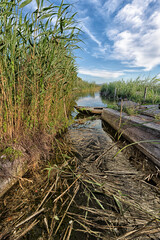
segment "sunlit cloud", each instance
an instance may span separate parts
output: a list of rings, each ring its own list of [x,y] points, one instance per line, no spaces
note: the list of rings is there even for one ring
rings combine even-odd
[[[108,31],[107,35],[113,42],[113,50],[111,55],[113,59],[119,60],[123,63],[127,64],[134,67],[141,67],[145,71],[150,71],[155,67],[160,64],[160,40],[159,42],[160,34],[160,16],[159,11],[153,12],[150,16],[146,16],[146,12],[150,2],[155,2],[155,0],[147,0],[141,1],[134,0],[131,4],[127,4],[123,9],[121,9],[115,18],[116,22],[119,22],[119,25],[116,25],[113,29]],[[118,28],[120,26],[121,30],[120,32]]]
[[[99,47],[101,47],[101,41],[99,41],[95,35],[94,35],[90,29],[91,22],[91,18],[88,16],[87,16],[83,18],[79,18],[78,20],[79,24],[79,28],[86,34],[88,35],[90,39],[91,39],[97,44],[98,44]]]
[[[123,0],[114,0],[110,1],[112,0],[107,0],[104,4],[103,8],[110,14],[114,13],[119,7],[123,2]]]
[[[124,75],[124,73],[119,71],[112,72],[112,71],[97,69],[87,69],[81,68],[77,71],[81,74],[90,76],[94,77],[105,78],[103,79],[117,78]]]
[[[89,37],[95,42],[97,43],[99,47],[101,47],[101,43],[91,32],[86,26],[83,26],[82,30],[86,32]]]

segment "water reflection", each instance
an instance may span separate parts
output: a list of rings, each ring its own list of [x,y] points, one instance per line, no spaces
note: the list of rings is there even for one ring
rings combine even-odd
[[[104,102],[104,99],[102,103],[102,99],[98,91],[97,93],[93,94],[93,92],[91,96],[91,94],[88,94],[88,95],[84,97],[85,96],[80,97],[76,102],[78,106],[82,106],[97,107],[107,107],[107,103]]]
[[[89,96],[94,97],[95,96],[95,92],[93,91],[89,92],[79,92],[77,95],[77,99],[79,99],[81,97],[85,97]],[[98,93],[98,92],[97,91],[97,93]]]

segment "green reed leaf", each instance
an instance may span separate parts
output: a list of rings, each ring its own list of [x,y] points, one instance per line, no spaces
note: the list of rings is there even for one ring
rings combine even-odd
[[[31,0],[25,0],[25,1],[21,3],[20,8],[19,6],[20,9],[26,6],[33,1]]]

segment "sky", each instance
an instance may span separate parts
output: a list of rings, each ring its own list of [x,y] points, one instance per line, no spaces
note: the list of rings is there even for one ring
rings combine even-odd
[[[138,78],[138,75],[142,79],[159,75],[160,77],[160,0],[82,0],[76,1],[73,0],[75,11],[77,11],[77,19],[83,32],[81,36],[85,44],[81,44],[82,50],[76,52],[78,69],[78,74],[83,80],[94,81],[101,84],[122,79],[126,80]]]
[[[84,43],[80,43],[81,50],[76,50],[75,55],[77,56],[76,60],[78,69],[78,76],[90,82],[94,81],[100,84],[123,79],[126,80],[135,79],[139,76],[141,79],[150,78],[156,76],[160,77],[160,0],[64,0],[65,3],[73,3],[72,11],[77,12],[76,19],[82,31],[81,38]],[[60,2],[60,0],[55,0],[57,1],[49,0],[52,2]]]

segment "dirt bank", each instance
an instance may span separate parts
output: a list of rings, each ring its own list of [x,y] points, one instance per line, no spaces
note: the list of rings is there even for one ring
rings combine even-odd
[[[0,197],[4,195],[17,181],[19,181],[26,172],[31,169],[36,169],[38,163],[42,158],[44,160],[49,159],[50,152],[54,150],[52,145],[55,137],[51,136],[42,134],[35,135],[35,139],[30,138],[26,136],[25,140],[21,140],[19,144],[13,144],[15,143],[10,144],[6,144],[0,148]]]

